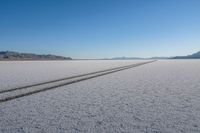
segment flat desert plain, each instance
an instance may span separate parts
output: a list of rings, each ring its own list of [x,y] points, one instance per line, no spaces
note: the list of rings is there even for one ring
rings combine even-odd
[[[0,103],[0,132],[5,133],[27,132],[34,133],[39,132],[58,133],[77,133],[81,132],[88,133],[100,133],[104,132],[109,133],[115,132],[146,133],[200,133],[200,60],[158,60],[158,61],[112,73],[83,81],[59,87],[46,91],[18,98],[8,101]],[[128,65],[136,63],[145,62],[145,60],[113,61],[105,60],[100,60],[96,61],[79,61],[25,62],[0,62],[0,90],[6,90],[12,88],[61,78],[76,75],[117,67]]]

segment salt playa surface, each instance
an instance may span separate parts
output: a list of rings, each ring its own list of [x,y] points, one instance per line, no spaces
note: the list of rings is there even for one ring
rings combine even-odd
[[[60,132],[108,132],[155,133],[200,133],[200,68],[200,60],[162,60],[125,70],[65,86],[6,102],[0,103],[0,132],[53,132],[51,133]],[[0,66],[0,85],[4,87],[19,85],[52,79],[72,74],[77,74],[84,73],[95,70],[99,70],[110,67],[128,65],[133,63],[133,61],[95,61],[97,65],[86,64],[90,61],[75,64],[71,65],[71,69],[64,69],[70,66],[61,63],[57,66],[53,67],[47,63],[44,65],[38,65],[38,67],[25,67],[23,72],[21,67],[16,67],[12,66],[8,67],[4,64]],[[42,70],[48,70],[42,74]],[[28,78],[27,83],[23,81]],[[38,80],[34,79],[39,75]],[[2,74],[6,75],[4,79]],[[10,81],[16,81],[14,84]],[[19,62],[18,66],[22,66]],[[17,75],[21,72],[21,75]],[[18,78],[13,78],[13,76]]]
[[[52,80],[68,77],[81,74],[102,70],[117,67],[124,66],[136,63],[143,62],[145,62],[141,60],[129,61],[121,61],[115,60],[111,61],[107,60],[75,60],[71,61],[11,61],[13,62],[5,61],[1,61],[0,64],[0,90],[4,90],[12,88],[24,86],[47,81]]]

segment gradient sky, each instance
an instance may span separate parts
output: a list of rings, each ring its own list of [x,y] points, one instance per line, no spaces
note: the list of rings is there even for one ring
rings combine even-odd
[[[7,50],[23,52],[31,52],[41,54],[55,54],[67,56],[71,56],[73,58],[93,58],[116,57],[122,56],[139,57],[166,56],[185,55],[200,51],[200,0],[0,0],[0,51]]]

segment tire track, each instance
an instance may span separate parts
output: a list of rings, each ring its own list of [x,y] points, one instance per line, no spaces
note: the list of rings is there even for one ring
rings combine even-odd
[[[150,61],[139,63],[134,64],[120,67],[109,69],[93,72],[85,74],[78,75],[65,78],[54,80],[46,82],[39,83],[37,84],[29,85],[21,87],[4,90],[0,91],[0,103],[16,99],[22,97],[28,96],[33,94],[49,90],[59,87],[75,83],[86,80],[109,74],[127,69],[128,69],[139,66],[154,62],[157,60],[153,60],[155,61]]]

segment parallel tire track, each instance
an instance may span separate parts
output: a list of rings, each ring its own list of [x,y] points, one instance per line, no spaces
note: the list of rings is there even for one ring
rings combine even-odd
[[[139,63],[134,64],[120,67],[104,70],[93,72],[85,74],[78,75],[70,77],[59,79],[46,82],[39,83],[37,84],[29,85],[21,87],[4,90],[0,91],[0,103],[8,101],[22,97],[31,95],[37,93],[53,89],[63,86],[75,83],[86,80],[101,76],[124,70],[143,65],[154,62],[157,60],[153,60],[155,61],[150,61]]]

